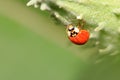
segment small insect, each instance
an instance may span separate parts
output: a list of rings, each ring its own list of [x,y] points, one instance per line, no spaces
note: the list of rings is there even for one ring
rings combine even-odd
[[[74,26],[71,24],[67,26],[67,33],[69,40],[75,44],[79,45],[83,45],[84,44],[88,41],[90,33],[86,30],[82,29],[82,26],[84,26],[79,24],[78,27]]]

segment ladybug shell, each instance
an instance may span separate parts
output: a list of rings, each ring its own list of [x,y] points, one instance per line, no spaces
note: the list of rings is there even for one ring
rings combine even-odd
[[[80,30],[78,34],[74,37],[69,37],[70,41],[71,41],[76,44],[78,45],[82,45],[86,43],[88,41],[89,37],[89,32],[86,30]]]

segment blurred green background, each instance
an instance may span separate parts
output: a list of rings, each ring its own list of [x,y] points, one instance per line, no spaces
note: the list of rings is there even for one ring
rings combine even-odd
[[[119,70],[120,65],[119,60],[120,62],[119,55],[112,56],[102,56],[101,55],[100,60],[96,61],[96,63],[91,63],[91,61],[95,61],[98,49],[93,45],[89,45],[93,43],[95,42],[90,40],[87,44],[86,44],[82,46],[78,46],[71,43],[67,38],[64,26],[55,24],[54,20],[51,18],[49,13],[47,12],[43,12],[38,9],[34,9],[33,7],[27,7],[26,4],[29,0],[12,0],[4,1],[6,0],[1,0],[0,5],[0,80],[120,80],[120,68]],[[104,59],[103,61],[101,60]]]
[[[77,55],[73,53],[76,50],[70,51],[69,46],[69,42],[67,39],[65,32],[65,28],[55,24],[54,23],[49,16],[51,16],[46,12],[42,12],[38,9],[35,9],[31,7],[27,7],[26,4],[28,1],[15,0],[5,1],[4,0],[0,2],[0,52],[0,80],[75,80],[77,76],[78,78],[80,74],[80,73],[86,65]]]

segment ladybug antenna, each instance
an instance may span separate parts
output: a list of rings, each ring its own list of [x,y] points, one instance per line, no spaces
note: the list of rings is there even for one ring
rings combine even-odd
[[[83,28],[83,27],[85,23],[85,21],[83,19],[83,15],[82,14],[78,16],[76,16],[76,18],[78,21],[78,28],[81,28],[79,29]]]
[[[81,20],[79,19],[78,19],[78,28],[82,29],[84,26],[85,22],[82,18]]]

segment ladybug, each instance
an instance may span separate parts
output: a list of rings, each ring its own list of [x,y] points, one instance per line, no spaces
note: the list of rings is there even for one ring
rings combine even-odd
[[[90,33],[89,35],[89,32],[86,30],[80,28],[83,27],[79,25],[78,27],[74,26],[71,24],[67,26],[67,33],[69,40],[75,44],[79,45],[83,45],[84,44],[88,41]]]

